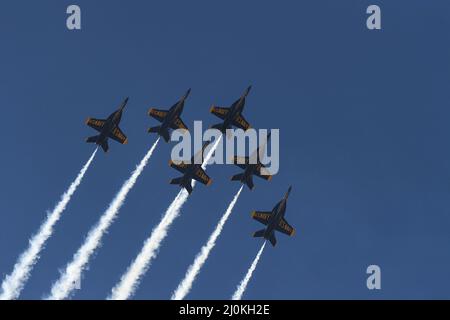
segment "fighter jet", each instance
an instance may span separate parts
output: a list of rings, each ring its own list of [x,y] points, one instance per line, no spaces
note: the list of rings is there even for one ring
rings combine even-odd
[[[96,130],[100,132],[100,135],[92,136],[86,139],[86,142],[91,143],[95,143],[101,146],[104,152],[108,152],[109,147],[108,144],[108,138],[115,140],[122,144],[126,144],[128,140],[124,133],[123,133],[119,127],[123,111],[127,103],[129,98],[127,97],[122,103],[117,111],[113,112],[106,120],[101,119],[89,118],[86,119],[86,124]]]
[[[197,164],[193,161],[196,159],[204,159],[202,157],[206,147],[211,143],[207,141],[203,146],[201,151],[192,157],[189,164],[182,162],[177,164],[171,160],[169,163],[170,166],[183,174],[183,176],[171,180],[169,184],[175,184],[179,185],[187,190],[190,195],[192,191],[192,184],[191,186],[192,178],[208,186],[212,183],[212,179],[207,175],[202,167],[201,163]]]
[[[149,109],[148,115],[156,119],[163,124],[162,125],[149,128],[147,132],[151,133],[153,132],[158,134],[163,137],[166,142],[170,141],[169,129],[181,129],[188,130],[187,126],[183,122],[180,117],[183,110],[185,101],[190,93],[191,89],[188,90],[181,99],[177,102],[168,110],[161,110],[153,108]]]
[[[249,123],[245,119],[242,114],[245,104],[245,100],[252,86],[249,86],[238,100],[237,100],[229,107],[218,107],[213,105],[209,111],[224,121],[221,123],[212,126],[212,128],[219,129],[222,133],[226,133],[226,129],[230,129],[235,126],[244,130],[245,131],[251,127]]]
[[[283,199],[278,203],[274,207],[271,212],[255,211],[252,212],[252,218],[267,226],[266,228],[255,232],[253,235],[255,237],[262,237],[270,241],[273,246],[276,246],[275,230],[286,234],[292,237],[295,233],[295,229],[291,226],[288,223],[284,218],[286,207],[286,202],[292,187],[289,188]]]
[[[272,180],[272,175],[270,175],[266,168],[264,164],[261,163],[260,159],[264,152],[266,145],[265,143],[263,146],[258,147],[250,157],[241,157],[235,156],[233,159],[233,163],[243,169],[244,169],[244,173],[237,174],[231,177],[231,181],[239,181],[247,185],[250,190],[254,189],[253,179],[253,175],[257,176],[268,181]],[[269,133],[267,136],[267,142],[269,139],[271,134]],[[257,162],[255,163],[249,163],[251,162]]]

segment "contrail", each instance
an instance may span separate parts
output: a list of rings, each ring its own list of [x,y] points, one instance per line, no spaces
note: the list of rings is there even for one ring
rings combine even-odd
[[[187,191],[182,189],[168,208],[157,226],[152,231],[151,235],[144,243],[143,247],[138,255],[130,265],[127,270],[122,276],[119,282],[112,290],[111,295],[106,299],[113,300],[125,300],[131,297],[139,286],[142,277],[151,265],[151,260],[155,258],[158,252],[159,247],[166,236],[171,225],[178,216],[183,205],[186,201],[189,195]],[[202,168],[204,169],[219,143],[222,137],[219,137],[203,161]],[[195,179],[192,183],[193,188],[195,184]]]
[[[243,184],[229,205],[226,211],[220,220],[212,234],[210,236],[206,244],[202,247],[200,252],[197,255],[194,261],[188,269],[184,278],[175,291],[172,295],[171,300],[182,300],[189,292],[197,276],[208,257],[210,252],[214,247],[218,238],[236,203],[243,188]]]
[[[242,296],[245,291],[254,271],[256,267],[266,244],[266,241],[265,241],[259,251],[247,273],[244,278],[239,285],[236,290],[232,297],[232,300],[241,300]]]
[[[136,182],[149,160],[159,141],[159,137],[133,172],[128,180],[125,181],[121,188],[112,201],[107,209],[101,217],[99,221],[89,232],[83,244],[74,255],[72,261],[68,263],[64,271],[57,282],[53,284],[50,295],[45,299],[52,300],[59,300],[67,298],[74,289],[81,279],[81,275],[89,261],[90,257],[101,244],[102,237],[105,233],[116,217],[128,194]]]
[[[120,281],[112,290],[111,295],[107,298],[110,300],[126,300],[134,293],[138,286],[141,278],[150,266],[150,261],[157,255],[159,247],[166,235],[170,226],[174,220],[179,214],[180,210],[188,197],[188,193],[186,190],[182,189],[167,210],[161,221],[153,230],[150,237],[145,242],[141,251],[133,262],[128,268],[125,274],[121,277]]]
[[[33,268],[37,261],[40,257],[40,253],[44,247],[45,243],[49,239],[53,232],[53,227],[60,218],[62,213],[65,209],[72,196],[81,182],[84,176],[95,156],[98,149],[96,149],[81,170],[76,178],[69,187],[67,191],[62,195],[60,200],[52,211],[47,214],[47,218],[41,225],[37,233],[30,238],[28,247],[20,256],[17,261],[11,274],[6,276],[2,284],[2,292],[0,295],[0,300],[9,300],[18,298],[25,284],[28,279]]]

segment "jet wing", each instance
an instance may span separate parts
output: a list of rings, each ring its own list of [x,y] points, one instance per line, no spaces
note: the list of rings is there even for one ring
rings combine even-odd
[[[257,170],[255,174],[259,177],[268,181],[270,181],[272,179],[272,175],[270,173],[265,167],[262,163]]]
[[[272,212],[254,211],[251,214],[252,218],[265,225],[267,225],[272,214]]]
[[[275,229],[280,232],[281,232],[290,236],[293,236],[295,233],[295,229],[291,226],[288,223],[283,217],[279,222]]]
[[[237,115],[235,119],[234,120],[233,124],[239,128],[243,129],[245,131],[251,127],[250,125],[245,119],[242,115]]]
[[[126,136],[121,130],[119,127],[115,127],[109,135],[110,138],[117,141],[122,144],[127,144],[128,142],[128,140]]]
[[[92,128],[98,131],[101,131],[106,121],[107,120],[91,118],[87,118],[85,123]]]
[[[161,122],[163,122],[168,113],[168,111],[164,110],[154,109],[156,108],[152,108],[148,111],[148,115],[152,117]]]
[[[227,117],[228,114],[230,109],[225,107],[220,107],[212,106],[210,110],[211,114],[212,113],[223,120]]]
[[[180,117],[177,117],[173,122],[171,125],[171,128],[175,130],[177,129],[181,129],[188,130],[187,126],[184,124]]]
[[[193,178],[198,181],[208,186],[212,183],[212,180],[205,172],[200,166],[196,171]]]
[[[244,157],[234,156],[233,159],[233,164],[234,164],[243,169],[247,168],[246,167],[249,163],[249,157]]]
[[[188,165],[183,162],[181,162],[177,164],[175,162],[171,161],[169,161],[169,163],[170,167],[171,167],[182,173],[185,173],[188,166]]]

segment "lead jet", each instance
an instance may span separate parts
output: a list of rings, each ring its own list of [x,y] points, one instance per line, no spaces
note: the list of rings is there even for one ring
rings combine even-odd
[[[253,175],[257,176],[268,181],[272,180],[272,175],[270,175],[264,164],[261,163],[260,159],[263,155],[266,144],[262,146],[258,147],[250,157],[242,157],[234,156],[233,163],[242,169],[244,169],[244,173],[237,174],[231,177],[231,181],[239,181],[247,185],[250,190],[254,189],[253,179]],[[269,133],[267,136],[267,142],[269,139],[271,134]]]
[[[187,126],[183,122],[180,117],[183,110],[185,101],[190,93],[191,89],[188,90],[179,101],[174,104],[169,110],[162,110],[153,108],[149,109],[148,114],[150,116],[162,123],[161,125],[149,128],[148,131],[150,133],[157,133],[164,138],[167,143],[170,139],[169,129],[181,129],[188,130]]]
[[[92,128],[100,132],[100,134],[95,136],[87,137],[86,142],[90,143],[94,143],[101,146],[104,152],[108,152],[109,147],[108,144],[108,137],[122,144],[126,144],[128,140],[126,136],[119,127],[123,111],[127,103],[129,98],[127,97],[122,103],[117,111],[113,112],[106,120],[102,119],[88,118],[86,120],[86,124]]]
[[[286,234],[292,237],[295,233],[295,229],[291,226],[288,223],[284,218],[286,207],[287,200],[292,187],[289,188],[283,199],[278,203],[275,206],[272,210],[268,212],[260,211],[252,211],[252,218],[267,226],[266,228],[255,232],[253,235],[255,237],[263,237],[271,242],[272,246],[276,246],[275,230]]]
[[[169,163],[170,166],[184,174],[181,177],[172,179],[169,184],[175,184],[179,185],[187,190],[190,195],[193,191],[191,182],[194,179],[208,186],[212,183],[212,179],[208,176],[202,167],[202,163],[196,164],[194,160],[197,159],[203,159],[203,155],[206,147],[211,143],[207,141],[203,146],[201,151],[195,155],[191,159],[190,163],[186,163],[182,162],[177,164],[171,160]],[[201,152],[201,156],[199,153]]]
[[[211,106],[210,112],[224,121],[221,123],[212,126],[212,128],[219,129],[222,133],[226,133],[226,130],[232,128],[233,125],[244,130],[245,131],[251,127],[249,123],[245,119],[242,114],[245,104],[245,100],[252,86],[249,86],[238,100],[237,100],[229,107],[225,107]]]

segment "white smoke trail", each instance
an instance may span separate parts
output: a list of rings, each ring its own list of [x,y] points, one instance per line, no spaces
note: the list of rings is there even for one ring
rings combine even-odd
[[[145,242],[141,251],[133,262],[128,268],[125,274],[121,277],[120,281],[112,290],[111,295],[107,298],[110,300],[126,300],[134,293],[138,286],[141,278],[149,268],[151,260],[156,257],[159,246],[167,234],[169,228],[173,221],[179,214],[180,210],[188,197],[188,193],[186,190],[182,189],[167,210],[161,221],[153,230],[150,237]]]
[[[102,237],[114,220],[123,204],[129,192],[132,188],[148,162],[159,141],[159,137],[133,172],[130,177],[123,185],[112,201],[107,209],[101,217],[99,221],[89,232],[83,244],[74,255],[72,261],[68,263],[64,271],[57,282],[53,284],[50,295],[45,299],[52,300],[59,300],[67,298],[74,289],[81,279],[81,275],[89,261],[90,257],[101,244]]]
[[[189,194],[185,189],[182,189],[166,211],[158,225],[153,229],[151,235],[144,243],[143,247],[138,255],[122,276],[119,282],[112,290],[111,295],[106,299],[113,300],[125,300],[131,297],[138,287],[143,276],[151,265],[151,261],[156,257],[159,248],[162,242],[165,238],[172,223],[178,216],[183,205],[186,201]],[[219,143],[222,138],[218,138],[203,161],[202,168],[204,169]],[[192,183],[193,188],[195,184],[195,179]]]
[[[239,285],[236,290],[232,297],[232,300],[241,300],[242,296],[245,291],[254,271],[256,267],[266,244],[266,240],[260,249],[258,253],[246,274],[244,278]]]
[[[30,238],[28,247],[20,256],[17,261],[11,274],[6,276],[2,284],[2,292],[0,295],[0,300],[9,300],[18,298],[26,282],[29,278],[31,272],[34,266],[40,257],[40,253],[43,249],[46,242],[49,239],[53,232],[53,228],[60,218],[62,213],[65,209],[72,196],[81,182],[84,176],[95,156],[98,149],[96,149],[78,174],[76,178],[69,187],[67,191],[62,195],[60,200],[51,212],[48,213],[46,219],[41,225],[37,233]]]
[[[206,244],[202,247],[200,252],[197,255],[194,261],[190,266],[187,271],[184,278],[175,291],[172,295],[171,300],[182,300],[189,292],[197,276],[208,257],[210,252],[214,247],[218,238],[236,203],[243,188],[243,184],[229,205],[226,211],[220,220],[212,234],[210,236]]]

